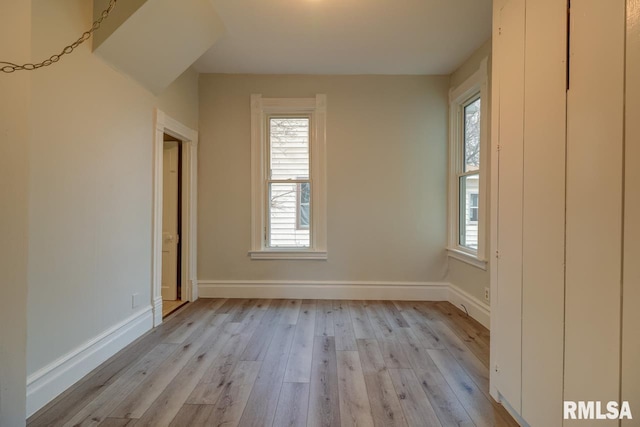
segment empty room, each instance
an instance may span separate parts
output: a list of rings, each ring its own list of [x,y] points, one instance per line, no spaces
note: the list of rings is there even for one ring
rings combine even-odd
[[[640,249],[640,171],[635,166],[640,146],[640,0],[3,0],[0,4],[0,148],[1,190],[0,427],[49,426],[102,426],[515,427],[640,427]]]

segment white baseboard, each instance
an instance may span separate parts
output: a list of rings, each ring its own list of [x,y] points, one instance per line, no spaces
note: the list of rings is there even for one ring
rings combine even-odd
[[[381,300],[419,300],[446,301],[448,297],[448,283],[440,282],[354,282],[326,281],[234,281],[200,280],[198,288],[198,293],[201,298],[285,298],[308,299],[343,299],[364,300],[368,299]]]
[[[121,322],[117,324],[60,358],[30,375],[27,379],[27,417],[31,416],[57,396],[109,358],[153,327],[152,307],[148,306]]]
[[[191,283],[191,301],[195,301],[199,298],[198,287],[198,283],[197,279],[192,279],[190,285]]]
[[[163,316],[162,311],[162,307],[163,301],[161,296],[154,298],[153,305],[153,327],[159,326],[162,322]]]
[[[464,311],[468,312],[469,315],[488,329],[490,329],[490,306],[453,284],[449,284],[449,296],[448,301],[452,304]]]
[[[411,300],[434,301],[448,301],[464,311],[463,304],[470,316],[486,327],[490,328],[490,307],[486,304],[456,286],[446,282],[370,282],[310,281],[278,281],[200,280],[198,284],[198,293],[200,298],[284,298],[378,300]]]
[[[504,397],[498,392],[500,398],[496,401],[501,404],[506,410],[521,427],[531,427],[518,413]]]

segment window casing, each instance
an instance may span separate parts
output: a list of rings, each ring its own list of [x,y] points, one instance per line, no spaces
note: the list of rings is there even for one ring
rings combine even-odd
[[[252,115],[252,247],[250,253],[252,259],[326,259],[326,140],[325,136],[326,108],[326,95],[318,95],[314,98],[264,98],[260,95],[252,95],[251,101]]]
[[[488,169],[488,89],[485,58],[481,64],[480,69],[459,86],[450,92],[449,178],[448,235],[448,255],[486,270],[486,243],[487,205],[486,178]]]

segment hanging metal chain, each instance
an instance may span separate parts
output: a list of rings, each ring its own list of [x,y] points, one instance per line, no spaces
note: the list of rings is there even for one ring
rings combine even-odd
[[[98,19],[93,23],[91,28],[83,33],[77,40],[63,49],[59,54],[55,54],[43,61],[38,63],[28,63],[20,65],[8,62],[0,61],[0,65],[4,65],[0,69],[1,72],[6,73],[12,73],[16,71],[30,70],[34,70],[51,65],[59,61],[63,56],[71,53],[81,44],[89,39],[97,29],[99,29],[102,23],[110,14],[114,8],[118,0],[110,0],[108,7],[103,11]]]

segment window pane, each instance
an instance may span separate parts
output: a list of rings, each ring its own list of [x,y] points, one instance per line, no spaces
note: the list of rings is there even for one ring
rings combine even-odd
[[[464,107],[464,172],[478,170],[480,167],[480,108],[481,100],[479,98]]]
[[[307,183],[299,183],[297,186],[297,229],[308,229],[310,222],[310,183],[306,182]]]
[[[307,181],[306,183],[269,183],[269,202],[268,211],[269,224],[267,236],[268,240],[267,245],[273,248],[306,248],[310,247],[310,234],[308,225],[309,221],[310,195],[310,185]],[[307,227],[301,227],[298,226],[303,217],[307,219]],[[307,196],[303,197],[306,191]]]
[[[309,118],[273,117],[269,119],[270,165],[271,179],[277,180],[296,179],[307,179],[309,176],[309,138],[310,122]]]
[[[476,193],[470,193],[470,200],[469,215],[470,221],[475,222],[479,221],[478,220],[478,194]]]
[[[472,249],[477,250],[478,246],[478,202],[479,174],[471,175],[460,177],[459,182],[459,193],[460,197],[459,210],[459,245]]]

